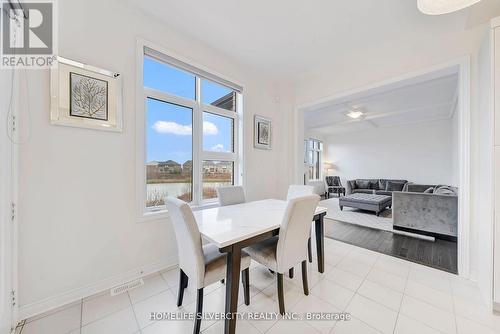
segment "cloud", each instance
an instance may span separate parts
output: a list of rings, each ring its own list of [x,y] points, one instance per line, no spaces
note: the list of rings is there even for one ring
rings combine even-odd
[[[211,151],[220,152],[225,152],[224,145],[222,144],[217,144],[211,147]]]
[[[191,135],[192,131],[192,126],[190,125],[182,125],[175,122],[161,121],[156,121],[152,127],[156,132],[164,134],[185,135]]]
[[[156,121],[152,127],[156,132],[164,134],[185,135],[192,135],[192,125],[182,125],[175,122],[165,121]],[[218,135],[218,129],[216,125],[212,122],[204,121],[203,124],[203,135]]]
[[[206,135],[216,135],[218,134],[218,130],[217,126],[213,123],[208,121],[204,121],[203,124],[203,134]]]

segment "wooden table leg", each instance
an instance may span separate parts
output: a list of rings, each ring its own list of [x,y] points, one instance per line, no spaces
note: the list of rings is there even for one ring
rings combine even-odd
[[[317,254],[318,270],[320,273],[324,273],[324,224],[323,219],[325,215],[326,214],[320,214],[319,217],[316,217],[315,224],[316,245],[317,249]]]
[[[227,267],[226,282],[225,311],[227,317],[225,321],[224,332],[226,334],[235,334],[238,299],[240,273],[241,253],[241,248],[237,245],[233,245],[227,253]]]

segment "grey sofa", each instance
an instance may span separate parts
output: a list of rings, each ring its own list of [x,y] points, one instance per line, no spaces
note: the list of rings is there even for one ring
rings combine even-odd
[[[393,228],[396,229],[420,234],[432,236],[443,239],[457,241],[458,209],[458,190],[454,188],[455,193],[442,194],[435,190],[439,193],[426,193],[422,192],[432,187],[427,185],[413,186],[408,185],[408,191],[400,192],[399,191],[393,192],[392,200],[393,208]]]
[[[394,191],[403,191],[408,182],[407,180],[387,179],[357,179],[355,180],[348,180],[346,186],[346,193],[349,194],[362,193],[382,195],[391,196]]]

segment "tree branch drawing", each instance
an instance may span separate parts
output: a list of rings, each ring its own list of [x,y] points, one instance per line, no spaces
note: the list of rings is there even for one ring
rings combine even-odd
[[[72,87],[72,103],[79,113],[87,117],[91,117],[95,118],[96,114],[105,110],[107,102],[107,88],[101,85],[95,80],[91,78],[83,77]]]

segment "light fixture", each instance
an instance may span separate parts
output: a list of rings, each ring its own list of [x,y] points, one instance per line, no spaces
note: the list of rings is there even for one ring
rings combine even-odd
[[[363,116],[365,114],[362,111],[354,109],[352,109],[346,113],[346,116],[351,117],[349,118],[357,119]]]
[[[473,5],[477,3],[482,0],[417,0],[417,6],[420,11],[425,14],[430,15],[438,15],[445,14],[460,10]]]

